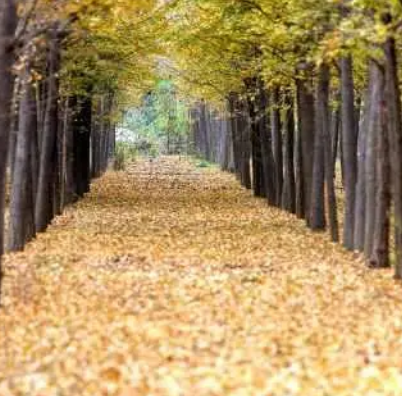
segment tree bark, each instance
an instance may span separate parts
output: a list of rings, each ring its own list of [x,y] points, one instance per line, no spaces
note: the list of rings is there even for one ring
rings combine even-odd
[[[88,95],[77,98],[74,102],[76,105],[74,111],[74,119],[72,127],[73,131],[73,139],[74,143],[73,148],[73,170],[75,185],[75,193],[77,197],[82,197],[89,191],[90,187],[91,174],[90,169],[90,152],[91,148],[90,143],[91,128],[92,122],[92,99],[89,93]]]
[[[245,99],[239,97],[238,108],[237,128],[238,138],[240,141],[239,149],[240,151],[240,167],[241,179],[242,185],[246,188],[250,190],[252,189],[251,169],[250,165],[251,155],[251,128],[247,103]]]
[[[390,266],[389,254],[390,236],[391,183],[391,167],[389,155],[390,155],[387,112],[385,100],[385,92],[381,88],[380,111],[379,115],[381,127],[377,139],[377,186],[376,199],[375,222],[373,248],[368,261],[369,266],[375,268],[386,268]],[[384,82],[384,75],[382,79]]]
[[[294,142],[295,138],[295,131],[294,108],[292,93],[288,91],[284,95],[284,103],[285,107],[284,116],[284,138],[285,142],[284,149],[285,156],[284,167],[284,173],[285,175],[284,180],[282,202],[282,207],[291,213],[296,213],[296,188],[295,173],[294,158],[295,146]]]
[[[353,72],[353,62],[350,55],[341,59],[340,63],[341,67],[341,84],[342,106],[342,149],[344,168],[345,207],[343,241],[345,248],[352,250],[354,246],[353,239],[354,234],[356,185],[357,177],[357,137],[355,121],[355,106]]]
[[[52,219],[53,211],[53,166],[52,162],[56,146],[58,122],[58,104],[59,88],[58,73],[60,69],[60,53],[58,33],[56,26],[52,30],[49,42],[49,61],[48,89],[44,127],[41,145],[41,150],[39,174],[37,196],[35,214],[36,231],[41,232],[45,230]]]
[[[248,91],[248,104],[251,126],[251,147],[252,169],[252,178],[254,194],[258,197],[267,197],[264,171],[262,147],[261,124],[259,119],[263,116],[261,108],[261,96],[259,90],[257,78],[249,79],[246,84]],[[267,111],[266,107],[263,111]],[[264,144],[268,144],[266,141]],[[265,114],[263,118],[265,119]]]
[[[330,70],[328,65],[323,64],[320,69],[321,78],[323,82],[322,87],[322,96],[318,103],[320,116],[319,118],[321,123],[321,133],[323,137],[325,164],[326,194],[331,238],[333,242],[339,242],[339,232],[337,208],[337,202],[335,190],[335,185],[332,149],[332,143],[330,129],[330,110],[329,99],[330,77]]]
[[[362,115],[359,122],[358,145],[357,155],[358,169],[356,190],[355,205],[354,243],[354,249],[360,251],[364,250],[365,233],[366,213],[366,173],[365,169],[366,159],[366,150],[368,135],[369,118],[371,113],[372,89],[373,80],[371,76],[372,72],[370,64],[369,71],[368,85],[364,97],[364,107]]]
[[[5,200],[6,174],[10,128],[10,115],[13,92],[13,80],[12,68],[14,61],[14,47],[13,43],[17,22],[17,15],[16,2],[13,0],[3,0],[0,4],[0,261],[4,250],[4,222]],[[0,266],[0,287],[1,283],[2,270]]]
[[[402,122],[401,115],[402,111],[401,104],[401,97],[398,73],[398,65],[395,38],[389,37],[384,46],[386,69],[386,101],[388,112],[389,138],[391,150],[392,176],[392,192],[394,208],[394,217],[395,227],[394,231],[395,241],[395,278],[402,279]]]
[[[34,210],[32,192],[32,184],[31,153],[33,135],[36,131],[36,121],[37,119],[35,97],[33,89],[29,80],[30,74],[29,64],[24,73],[21,95],[19,131],[17,136],[13,178],[12,179],[10,201],[10,219],[8,239],[8,250],[13,251],[18,251],[23,249],[27,240],[33,237],[32,232],[32,225],[34,217]]]
[[[302,158],[301,162],[303,173],[303,192],[304,216],[306,219],[308,225],[310,225],[310,218],[312,190],[313,170],[314,157],[313,154],[314,150],[315,120],[315,111],[314,96],[310,82],[301,78],[296,81],[298,108],[298,118]]]
[[[320,66],[316,92],[316,99],[315,103],[316,109],[315,125],[314,158],[310,204],[310,226],[312,230],[318,231],[326,229],[325,204],[325,147],[324,143],[323,126],[325,116],[322,112],[322,104],[326,99],[329,81],[328,67],[323,64]]]
[[[270,115],[272,138],[272,147],[274,163],[275,183],[275,205],[279,207],[281,206],[282,193],[283,189],[283,147],[281,126],[280,113],[280,99],[279,88],[275,87],[270,92]]]
[[[372,252],[374,239],[375,216],[376,204],[377,178],[376,166],[377,158],[377,138],[380,131],[380,107],[381,91],[383,83],[382,73],[377,63],[373,61],[371,64],[371,76],[372,80],[371,89],[370,112],[368,120],[368,126],[366,146],[365,169],[366,197],[365,206],[366,220],[365,225],[364,250],[366,257],[370,257]]]

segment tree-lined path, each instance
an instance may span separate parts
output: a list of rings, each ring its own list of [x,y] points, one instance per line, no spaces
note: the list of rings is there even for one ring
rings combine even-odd
[[[310,232],[301,220],[267,205],[239,186],[234,177],[213,167],[199,167],[196,162],[177,157],[163,157],[154,161],[140,160],[123,172],[109,172],[94,184],[91,193],[56,219],[47,232],[42,234],[21,253],[6,255],[4,265],[3,306],[0,312],[0,395],[11,395],[275,395],[399,395],[402,391],[400,360],[402,349],[402,331],[400,285],[393,279],[393,270],[370,271],[357,256],[328,241],[327,236]]]

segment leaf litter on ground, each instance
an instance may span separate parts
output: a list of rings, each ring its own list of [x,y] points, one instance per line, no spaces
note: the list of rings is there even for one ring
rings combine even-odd
[[[55,395],[168,395],[265,395],[269,396],[402,395],[402,308],[401,285],[392,279],[392,270],[371,271],[365,268],[361,258],[330,242],[327,235],[308,232],[303,222],[288,214],[267,206],[264,200],[253,198],[250,192],[240,187],[232,175],[221,172],[214,167],[202,168],[183,158],[169,157],[152,161],[140,160],[123,172],[109,172],[94,184],[91,193],[61,216],[23,252],[6,256],[2,307],[0,311],[0,395],[50,396]]]

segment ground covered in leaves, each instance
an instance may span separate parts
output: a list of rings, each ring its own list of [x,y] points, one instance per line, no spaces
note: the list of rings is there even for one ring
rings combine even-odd
[[[56,396],[139,395],[265,395],[269,396],[402,395],[402,286],[392,279],[392,271],[367,271],[359,258],[330,243],[326,235],[313,235],[294,217],[271,208],[241,188],[232,176],[211,168],[199,168],[192,162],[177,158],[141,161],[124,172],[109,173],[95,184],[91,194],[61,217],[23,253],[7,256],[2,307],[0,311],[0,395]]]

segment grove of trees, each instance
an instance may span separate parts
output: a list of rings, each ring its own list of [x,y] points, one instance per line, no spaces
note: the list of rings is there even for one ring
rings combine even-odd
[[[324,0],[316,1],[276,0],[234,1],[183,1],[173,20],[171,42],[178,64],[177,82],[196,97],[194,133],[199,153],[213,158],[217,148],[216,139],[230,147],[220,151],[219,161],[225,169],[232,167],[239,180],[257,196],[266,198],[269,204],[291,212],[305,220],[308,227],[315,231],[328,230],[334,243],[340,241],[346,249],[361,251],[366,256],[368,266],[379,268],[395,265],[396,278],[402,277],[402,248],[401,243],[402,209],[402,145],[399,50],[402,9],[401,1],[373,1]],[[226,120],[231,136],[221,133],[222,128],[211,128],[211,112],[205,110],[205,102],[221,104],[220,120]]]
[[[390,267],[392,256],[397,279],[402,277],[402,118],[400,83],[400,33],[402,26],[402,2],[397,0],[175,0],[171,1],[143,0],[3,0],[0,4],[0,252],[20,250],[39,232],[44,231],[55,215],[90,190],[90,181],[105,172],[115,147],[115,130],[120,111],[132,107],[157,89],[161,80],[171,79],[175,94],[186,100],[193,142],[197,152],[208,160],[220,163],[223,169],[234,172],[242,184],[271,205],[288,211],[305,220],[308,227],[315,231],[329,230],[332,240],[343,244],[346,249],[362,251],[371,267]],[[169,125],[173,117],[168,115],[159,128],[175,131],[186,126]],[[166,113],[174,111],[167,105]]]

